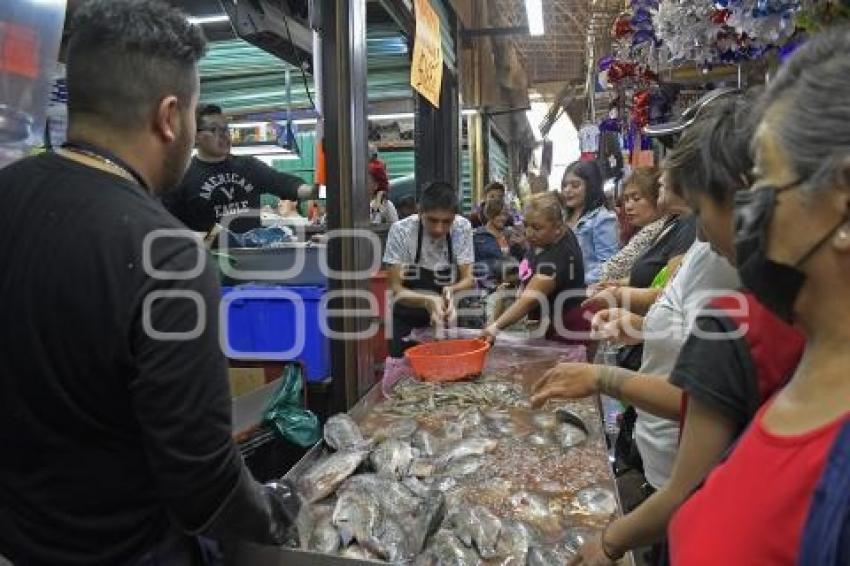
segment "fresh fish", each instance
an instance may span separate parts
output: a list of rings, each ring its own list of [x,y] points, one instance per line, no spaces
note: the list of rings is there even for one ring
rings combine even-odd
[[[302,497],[309,503],[313,503],[322,499],[333,493],[340,484],[347,478],[352,475],[357,468],[366,458],[369,454],[368,450],[355,449],[337,452],[320,461],[301,477],[297,481],[297,486]]]
[[[589,529],[577,527],[568,530],[563,539],[561,544],[566,552],[570,555],[571,558],[577,556],[581,548],[593,537],[593,533]]]
[[[363,490],[349,490],[340,495],[332,516],[332,525],[338,529],[340,539],[343,545],[347,545],[354,540],[363,545],[370,539],[378,523],[382,518],[380,501],[372,494]]]
[[[567,563],[563,556],[562,558],[553,548],[535,546],[529,549],[527,560],[527,566],[562,566]]]
[[[431,476],[435,473],[436,466],[433,461],[419,458],[421,459],[416,459],[411,462],[408,472],[408,476],[419,478],[426,478]]]
[[[515,512],[521,518],[532,521],[537,521],[549,517],[551,513],[548,499],[544,496],[526,491],[521,491],[512,495],[509,499],[509,501]]]
[[[609,516],[614,514],[617,510],[617,501],[614,493],[607,489],[594,487],[579,491],[573,502],[573,506],[579,513],[601,516]]]
[[[458,511],[449,521],[456,535],[465,545],[470,546],[474,545],[481,557],[485,559],[494,558],[497,554],[496,548],[501,530],[501,520],[484,506],[476,506]]]
[[[538,536],[527,524],[520,521],[507,520],[502,522],[502,526],[496,547],[497,556],[516,559],[517,564],[525,564],[529,548],[532,544],[537,542]]]
[[[384,515],[375,527],[372,536],[366,541],[361,543],[365,548],[380,558],[393,563],[409,560],[422,548],[414,548],[414,542],[411,535],[396,518],[390,515]]]
[[[420,503],[420,499],[413,494],[409,489],[397,481],[379,477],[375,474],[360,474],[350,478],[338,489],[338,494],[342,495],[351,492],[365,493],[379,501],[382,509],[389,513],[400,515],[413,513]]]
[[[410,444],[396,439],[387,439],[375,448],[370,456],[370,462],[380,478],[399,479],[407,475],[409,469],[413,458],[412,450]]]
[[[458,443],[445,454],[438,459],[437,463],[441,465],[470,456],[480,456],[495,449],[498,443],[495,440],[486,438],[468,438]]]
[[[340,554],[341,557],[356,560],[373,560],[377,558],[377,556],[358,545],[351,545],[344,549]]]
[[[408,418],[395,420],[389,428],[385,432],[387,438],[394,439],[410,439],[418,428],[418,424],[414,419]]]
[[[514,437],[517,433],[517,426],[511,421],[490,421],[486,428],[489,433],[497,437]]]
[[[413,494],[423,500],[432,494],[432,489],[418,478],[413,476],[403,479],[402,484]]]
[[[324,429],[324,439],[327,445],[335,450],[344,450],[357,447],[362,446],[365,441],[359,427],[350,416],[344,413],[340,413],[329,418],[325,424]]]
[[[564,448],[570,448],[579,445],[587,440],[587,433],[583,430],[571,424],[565,423],[556,426],[553,433],[556,443]]]
[[[451,462],[442,468],[442,474],[446,476],[455,477],[460,477],[472,474],[478,470],[484,463],[483,459],[479,456],[474,456],[474,455],[458,459]]]
[[[444,493],[455,487],[457,485],[457,481],[454,477],[448,476],[440,476],[432,478],[429,484],[429,486],[434,490]]]
[[[310,550],[326,554],[336,554],[339,549],[341,542],[339,533],[332,523],[331,518],[325,518],[316,524],[309,538],[308,546]]]
[[[543,430],[548,430],[553,428],[557,425],[558,421],[554,413],[548,412],[538,412],[533,415],[532,420],[535,426]]]
[[[426,430],[419,428],[413,435],[411,441],[412,446],[418,450],[421,456],[432,457],[438,453],[440,449],[439,442],[436,437]]]
[[[416,559],[415,566],[477,566],[480,562],[480,558],[475,551],[464,546],[450,530],[439,530],[434,536],[427,549]]]
[[[550,438],[543,434],[536,433],[528,436],[527,439],[530,444],[534,446],[545,446],[551,444]]]

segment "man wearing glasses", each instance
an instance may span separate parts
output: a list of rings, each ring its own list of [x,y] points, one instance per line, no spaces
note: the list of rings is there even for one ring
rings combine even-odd
[[[172,213],[194,231],[208,233],[217,223],[234,232],[243,233],[260,226],[260,194],[265,193],[273,194],[284,200],[310,199],[318,197],[316,187],[306,184],[298,177],[277,171],[255,157],[231,155],[231,141],[228,123],[220,107],[213,105],[199,107],[197,114],[196,155],[193,159],[179,187],[165,199],[166,205]]]

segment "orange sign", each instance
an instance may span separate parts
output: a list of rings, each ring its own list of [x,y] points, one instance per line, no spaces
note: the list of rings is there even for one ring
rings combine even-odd
[[[29,79],[36,79],[39,74],[39,43],[36,31],[28,27],[0,21],[0,72],[4,72],[19,75]]]
[[[413,57],[411,68],[411,85],[434,106],[439,108],[439,103],[443,69],[443,58],[441,38],[440,21],[429,0],[414,0],[416,27]]]

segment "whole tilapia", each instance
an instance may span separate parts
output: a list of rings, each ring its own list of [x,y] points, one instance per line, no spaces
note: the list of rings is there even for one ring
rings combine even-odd
[[[451,477],[457,478],[475,473],[484,463],[483,459],[479,456],[475,456],[473,455],[451,461],[441,469],[441,475]]]
[[[371,538],[375,529],[382,517],[380,501],[369,492],[362,490],[349,490],[340,495],[332,516],[332,524],[339,530],[339,537],[343,545],[347,545],[354,540],[362,546]]]
[[[561,556],[553,549],[540,546],[535,546],[531,548],[530,547],[527,558],[527,566],[561,566],[566,563],[565,558]]]
[[[336,554],[339,549],[341,540],[339,533],[332,523],[330,518],[325,518],[316,524],[310,536],[308,544],[308,549],[325,554]]]
[[[383,559],[393,563],[409,560],[422,548],[416,548],[412,533],[394,516],[384,514],[373,530],[372,536],[361,544],[367,549]]]
[[[498,444],[495,440],[488,438],[467,438],[458,443],[446,453],[437,460],[437,465],[445,465],[452,461],[461,459],[470,456],[480,456],[495,449]]]
[[[340,554],[341,557],[356,560],[374,560],[378,557],[362,547],[358,545],[352,545],[345,548]]]
[[[509,501],[517,516],[532,521],[538,521],[549,517],[551,513],[548,499],[542,495],[525,491],[520,491],[510,496]]]
[[[564,423],[556,426],[554,430],[553,435],[557,444],[564,448],[569,448],[581,444],[587,440],[587,433],[583,430],[569,423]]]
[[[340,484],[347,478],[352,475],[357,468],[366,458],[369,454],[368,450],[357,449],[337,452],[322,460],[315,465],[297,481],[297,486],[302,497],[309,503],[313,503],[322,499],[333,493]]]
[[[335,450],[343,450],[360,447],[365,443],[364,438],[358,426],[350,416],[344,413],[340,413],[329,418],[325,424],[324,429],[324,439],[327,445]]]
[[[374,474],[359,474],[348,479],[337,491],[340,496],[352,491],[366,493],[380,502],[382,509],[389,513],[399,515],[412,514],[422,501],[407,488],[398,481],[382,478]]]
[[[370,456],[370,462],[379,477],[390,479],[400,479],[407,475],[413,458],[412,447],[406,442],[395,439],[388,439],[378,445],[373,451]]]
[[[487,559],[497,556],[496,548],[501,530],[501,520],[485,507],[481,506],[475,506],[470,508],[462,509],[449,519],[449,523],[458,539],[468,546],[474,545],[481,557]]]
[[[529,548],[532,544],[536,544],[539,539],[539,535],[527,524],[520,521],[507,520],[502,522],[502,526],[496,547],[496,552],[498,556],[506,558],[514,558],[516,564],[525,564]]]
[[[416,558],[415,566],[477,566],[480,562],[480,557],[471,549],[464,546],[450,530],[439,530],[434,536],[426,550]]]
[[[614,514],[617,510],[617,499],[613,492],[607,489],[596,487],[591,487],[579,491],[573,501],[573,506],[579,513],[601,516],[609,516]]]

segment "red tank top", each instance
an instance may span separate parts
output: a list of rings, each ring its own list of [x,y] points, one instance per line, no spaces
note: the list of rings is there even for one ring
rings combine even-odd
[[[669,526],[670,557],[673,566],[709,566],[724,565],[775,566],[796,564],[804,524],[814,490],[820,478],[831,447],[842,425],[850,419],[850,413],[816,430],[797,436],[777,436],[765,430],[761,419],[771,401],[763,406],[729,458],[711,473],[702,487],[691,496],[674,515]]]

